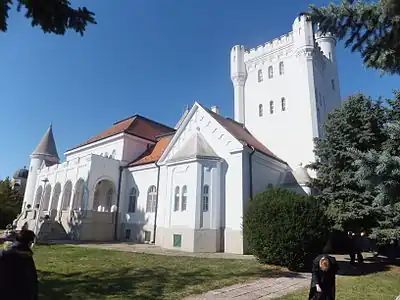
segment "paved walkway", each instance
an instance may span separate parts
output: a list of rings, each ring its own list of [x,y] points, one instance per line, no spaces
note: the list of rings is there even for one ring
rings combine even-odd
[[[251,282],[243,284],[238,284],[205,293],[201,295],[196,295],[188,297],[182,300],[225,300],[229,299],[240,300],[255,300],[274,299],[308,287],[310,283],[310,274],[299,274],[296,276],[290,277],[268,278],[264,278]]]

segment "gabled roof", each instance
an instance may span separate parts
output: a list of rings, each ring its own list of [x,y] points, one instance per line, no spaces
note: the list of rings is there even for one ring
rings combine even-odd
[[[174,135],[170,135],[160,138],[158,142],[150,148],[145,151],[145,152],[132,162],[127,166],[136,166],[151,163],[158,161],[161,156],[171,140],[173,136]]]
[[[231,134],[240,142],[244,145],[252,147],[256,150],[281,162],[286,164],[286,162],[281,159],[273,153],[265,146],[259,141],[245,128],[243,124],[237,122],[229,118],[226,118],[204,107],[199,104],[205,110],[219,123]]]
[[[59,162],[59,158],[56,146],[52,129],[52,125],[50,125],[48,129],[35,149],[32,154],[33,155],[41,155],[45,156],[45,161]]]
[[[170,161],[178,161],[195,158],[218,158],[218,156],[200,132],[196,132],[193,136],[190,137],[177,153],[174,154]]]
[[[101,140],[121,133],[125,133],[154,142],[156,142],[158,136],[176,131],[172,128],[139,115],[135,115],[133,116],[115,123],[108,129],[73,148],[69,149],[68,151],[90,144]]]

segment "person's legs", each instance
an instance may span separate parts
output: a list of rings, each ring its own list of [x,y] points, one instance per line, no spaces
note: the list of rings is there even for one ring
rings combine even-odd
[[[361,251],[358,251],[357,254],[357,259],[358,263],[363,263],[363,259],[364,261]]]
[[[355,262],[355,253],[351,252],[349,253],[350,259],[350,264],[354,264]]]

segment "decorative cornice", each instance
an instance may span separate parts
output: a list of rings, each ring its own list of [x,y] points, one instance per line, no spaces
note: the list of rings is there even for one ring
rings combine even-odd
[[[247,75],[242,73],[242,74],[233,75],[232,74],[231,79],[233,83],[233,85],[238,86],[244,86],[247,78]]]
[[[311,48],[301,48],[296,52],[296,56],[297,58],[301,57],[305,57],[307,59],[312,59],[314,55],[315,49]]]

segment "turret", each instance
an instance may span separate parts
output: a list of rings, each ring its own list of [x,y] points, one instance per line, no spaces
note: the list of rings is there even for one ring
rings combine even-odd
[[[303,49],[313,49],[314,47],[314,38],[313,27],[312,22],[308,20],[306,16],[302,15],[302,16],[296,18],[292,26],[294,42],[296,51],[300,51]]]
[[[59,163],[59,157],[57,151],[52,129],[52,124],[50,126],[35,149],[31,155],[31,159],[30,163],[29,170],[24,198],[24,204],[33,206],[35,193],[35,189],[37,180],[37,173],[43,165],[46,166],[50,166]]]
[[[317,43],[321,49],[325,57],[331,61],[332,62],[336,62],[336,57],[335,53],[336,47],[336,39],[329,33],[323,34],[322,35],[320,31],[315,34],[315,38]]]
[[[233,84],[234,90],[234,117],[235,121],[245,124],[245,109],[244,88],[247,77],[246,67],[244,61],[244,54],[245,50],[244,46],[240,45],[235,45],[231,50],[230,65],[231,63],[231,79]]]

